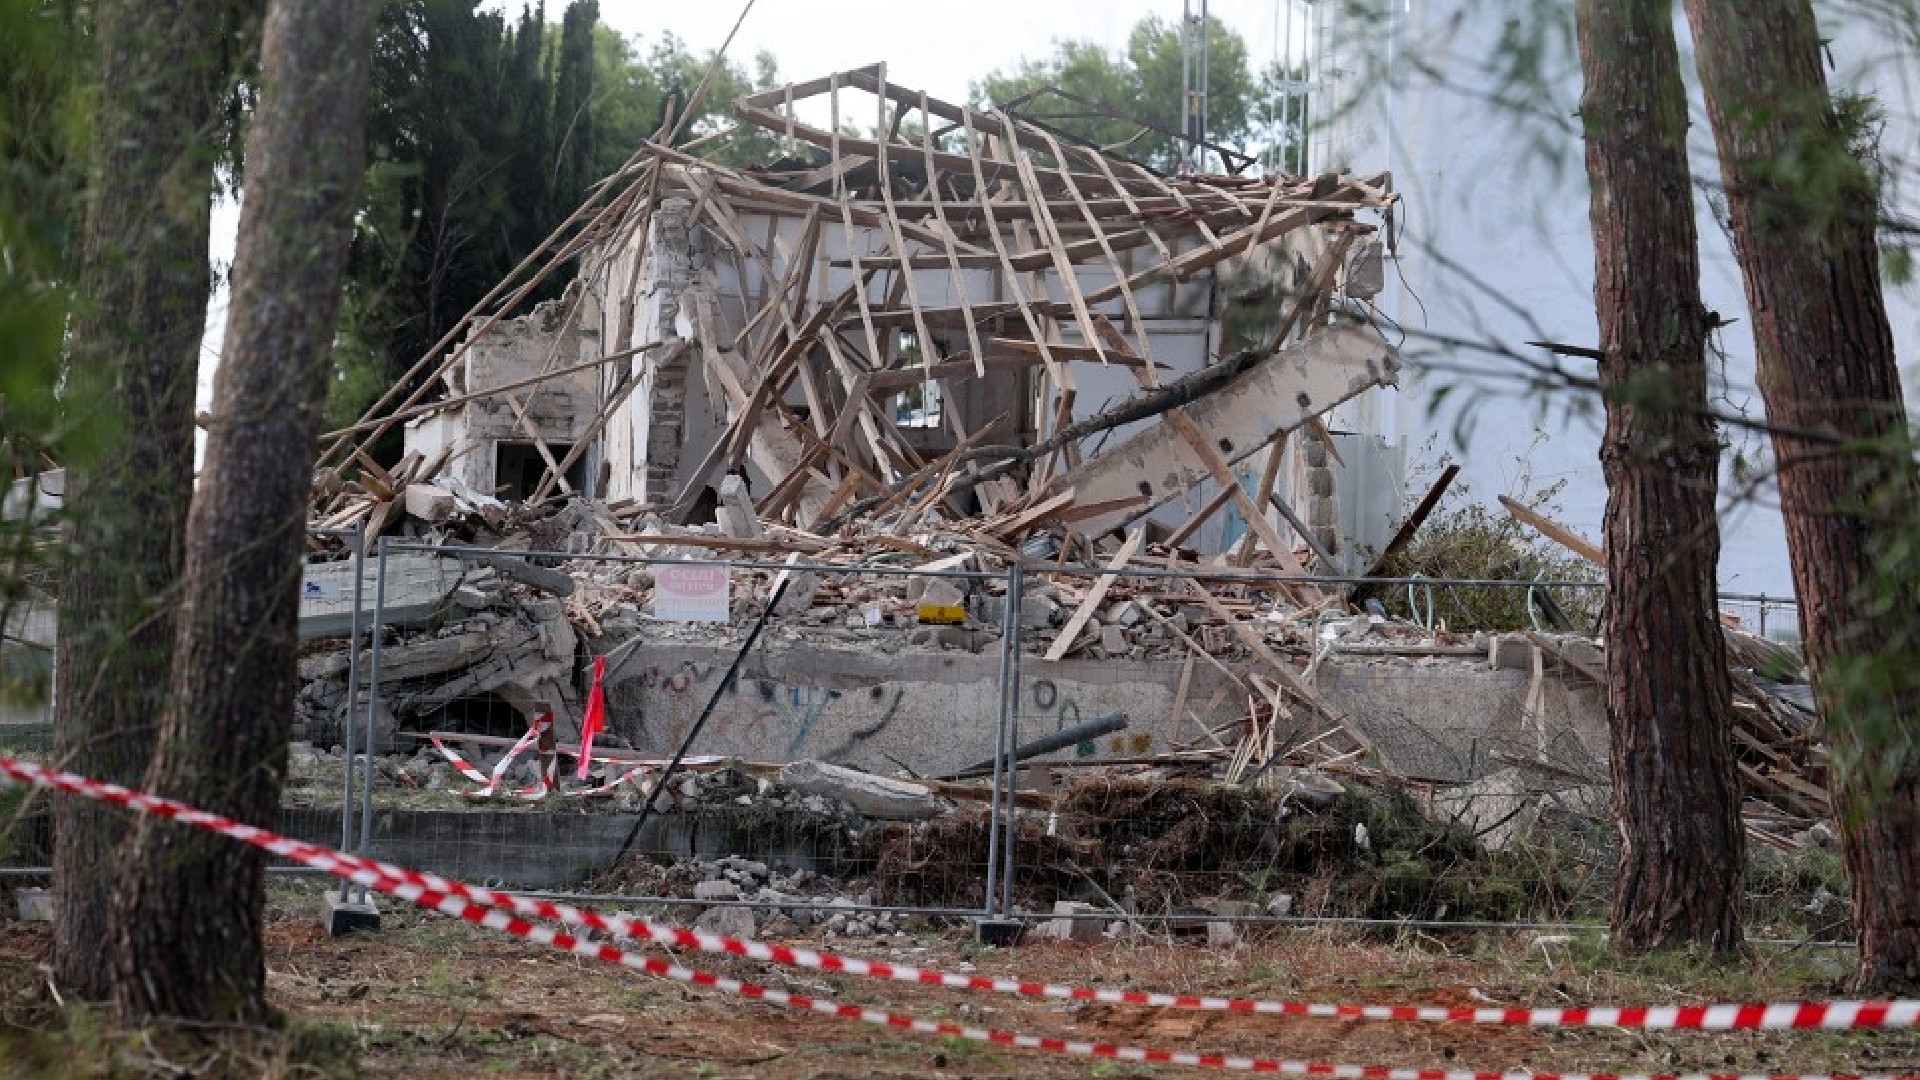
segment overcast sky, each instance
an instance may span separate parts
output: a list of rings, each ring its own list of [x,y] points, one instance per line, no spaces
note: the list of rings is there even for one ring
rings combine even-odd
[[[964,5],[933,4],[908,0],[755,0],[728,55],[745,64],[763,50],[775,55],[783,81],[797,81],[882,61],[889,65],[889,80],[954,102],[963,100],[971,81],[1024,58],[1046,55],[1055,40],[1088,39],[1114,49],[1123,46],[1131,26],[1150,14],[1177,25],[1183,9],[1179,0],[972,0]],[[708,0],[704,3],[666,5],[654,0],[600,0],[601,21],[625,34],[653,38],[670,31],[700,53],[720,46],[739,15],[745,0]],[[1289,4],[1295,11],[1295,40],[1302,38],[1307,5],[1296,0],[1210,0],[1210,13],[1239,32],[1247,41],[1250,59],[1261,65],[1278,55]],[[548,0],[549,14],[557,18],[563,0]]]

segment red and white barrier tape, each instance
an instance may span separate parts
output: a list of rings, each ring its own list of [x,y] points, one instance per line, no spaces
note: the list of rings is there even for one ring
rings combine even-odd
[[[1920,1080],[1920,1075],[1872,1077],[1855,1074],[1694,1074],[1646,1076],[1497,1072],[1336,1065],[1120,1046],[969,1027],[825,1000],[687,968],[631,953],[610,943],[593,943],[547,926],[533,924],[502,908],[522,909],[553,919],[570,914],[584,924],[611,931],[632,920],[607,920],[594,913],[482,890],[284,837],[179,803],[0,755],[0,773],[39,787],[76,794],[215,832],[430,909],[578,955],[614,963],[662,977],[816,1013],[919,1032],[1014,1047],[1117,1060],[1338,1078],[1342,1080]],[[464,897],[482,895],[499,906],[489,906]],[[448,886],[446,891],[428,887],[428,880]],[[743,947],[756,944],[717,938]],[[725,949],[745,956],[745,949]]]
[[[589,909],[467,885],[439,876],[276,837],[272,838],[302,853],[275,852],[291,858],[332,857],[355,871],[357,884],[372,885],[362,874],[390,878],[400,886],[454,896],[516,914],[629,937],[785,965],[944,988],[1121,1005],[1347,1020],[1460,1023],[1517,1026],[1716,1030],[1797,1029],[1880,1029],[1920,1027],[1920,1000],[1797,1003],[1553,1008],[1453,1007],[1282,1002],[1079,987],[946,972],[703,933],[625,916],[605,916]]]
[[[458,792],[462,796],[478,799],[493,797],[498,791],[511,764],[523,752],[535,744],[542,733],[553,728],[553,717],[549,714],[543,713],[537,716],[524,735],[510,747],[496,764],[491,775],[482,773],[455,751],[445,745],[437,735],[430,736],[431,742],[462,775],[483,785],[480,789]],[[525,801],[537,801],[545,798],[553,786],[550,765],[539,768],[535,785],[506,793]]]
[[[584,774],[588,761],[631,766],[599,786],[569,789],[560,787],[551,762],[541,769],[536,785],[504,793],[523,801],[540,801],[550,794],[572,797],[610,797],[623,785],[665,765],[666,759],[635,762],[626,758],[591,754],[589,745],[578,754]],[[551,715],[542,714],[519,740],[506,750],[491,774],[482,773],[436,734],[429,734],[429,740],[459,773],[483,786],[455,793],[470,799],[487,799],[501,793],[500,786],[507,771],[518,756],[534,745],[540,733],[554,724]],[[719,763],[719,757],[700,757],[683,760],[682,765],[689,768]]]

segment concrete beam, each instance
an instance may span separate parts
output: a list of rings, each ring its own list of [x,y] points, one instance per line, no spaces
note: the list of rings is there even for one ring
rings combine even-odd
[[[1372,326],[1342,324],[1274,355],[1208,396],[1185,407],[1186,415],[1226,459],[1263,442],[1279,430],[1295,430],[1313,417],[1373,387],[1394,384],[1399,367],[1398,354]],[[1137,433],[1055,480],[1052,491],[1074,490],[1078,504],[1089,506],[1145,494],[1151,501],[1178,494],[1212,477],[1201,454],[1169,424],[1158,424]],[[1092,536],[1118,525],[1130,511],[1122,509],[1078,522],[1078,528]]]

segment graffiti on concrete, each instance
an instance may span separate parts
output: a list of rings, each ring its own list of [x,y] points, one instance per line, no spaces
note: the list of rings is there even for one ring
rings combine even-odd
[[[1029,697],[1033,707],[1043,720],[1049,718],[1053,721],[1053,730],[1056,734],[1078,724],[1083,720],[1082,711],[1077,699],[1063,694],[1053,680],[1041,678],[1033,681],[1029,688]],[[1138,755],[1149,753],[1152,747],[1152,735],[1145,733],[1118,733],[1108,739],[1108,753],[1115,756],[1131,753]],[[1087,739],[1077,743],[1074,748],[1075,758],[1090,758],[1100,753],[1097,740]]]
[[[823,721],[847,695],[840,690],[761,679],[738,679],[718,700],[702,737],[793,757],[808,750]],[[633,709],[637,735],[647,747],[677,746],[686,736],[713,692],[709,666],[686,662],[669,669],[654,667],[638,672],[630,681],[638,691],[659,691],[648,696],[652,709]],[[823,756],[828,760],[839,759],[886,730],[898,713],[905,696],[904,689],[894,687],[890,703],[884,687],[875,686],[868,693],[871,702],[860,709],[878,708],[879,716],[853,731]],[[640,695],[630,692],[619,696],[631,701]]]

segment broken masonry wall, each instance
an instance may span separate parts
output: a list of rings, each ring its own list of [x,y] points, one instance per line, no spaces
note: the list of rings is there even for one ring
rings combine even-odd
[[[850,424],[833,416],[844,406],[813,386],[853,380],[858,371],[912,362],[901,354],[925,325],[930,339],[920,359],[937,363],[971,349],[962,308],[973,310],[976,335],[990,359],[1035,358],[1035,352],[994,341],[1028,338],[1032,331],[1013,305],[1023,300],[1049,305],[1041,326],[1061,348],[1079,349],[1079,359],[1061,365],[1077,420],[1139,392],[1140,378],[1126,366],[1093,361],[1062,274],[1049,268],[1023,272],[1011,283],[999,269],[970,262],[959,271],[923,264],[901,274],[887,229],[819,220],[811,242],[805,215],[748,204],[721,220],[693,219],[694,201],[670,197],[642,228],[622,235],[594,284],[610,349],[679,336],[699,345],[673,363],[634,361],[641,383],[600,437],[610,477],[607,496],[663,509],[687,490],[715,483],[720,467],[707,453],[749,400],[774,352],[763,345],[823,302],[850,295],[857,265],[871,275],[867,300],[872,309],[896,305],[909,280],[923,319],[897,310],[876,315],[871,339],[857,302],[842,303],[838,349],[815,347],[803,359],[813,377],[790,380],[780,404],[809,428],[802,438],[765,409],[749,442],[748,472],[755,495],[765,494],[801,461],[811,440],[873,445],[876,411],[894,408],[901,385],[875,391]],[[1146,333],[1141,334],[1120,296],[1089,305],[1090,315],[1108,318],[1166,382],[1197,370],[1269,327],[1300,301],[1330,246],[1330,224],[1296,229],[1185,279],[1142,283],[1132,293]],[[1008,442],[1043,437],[1053,415],[1050,403],[1034,400],[1044,368],[1036,363],[987,377],[941,380],[946,413],[935,430],[901,429],[926,452],[936,452],[1003,412],[1014,422],[1002,431]],[[1282,470],[1278,491],[1331,534],[1339,529],[1330,472],[1308,476]],[[1146,248],[1119,252],[1120,272],[1098,260],[1074,267],[1075,284],[1082,294],[1110,288],[1154,257]],[[807,296],[807,307],[771,314],[742,335],[767,299],[782,289]],[[830,491],[812,479],[798,496],[800,522],[810,522]],[[1109,447],[1156,426],[1151,419],[1124,426],[1102,440]],[[1226,538],[1217,519],[1195,538],[1203,548],[1218,549]],[[1189,509],[1178,502],[1158,511],[1155,519],[1174,525]],[[1167,246],[1178,255],[1201,247],[1200,237],[1176,237]],[[1250,483],[1265,463],[1257,454],[1235,470]],[[1192,482],[1195,495],[1211,494],[1211,476]],[[697,186],[696,170],[673,167]],[[1322,490],[1318,496],[1301,494],[1307,484]]]
[[[1397,773],[1419,779],[1460,782],[1476,780],[1521,762],[1541,762],[1557,770],[1583,775],[1596,784],[1608,783],[1609,746],[1603,694],[1584,677],[1546,677],[1541,680],[1537,712],[1528,708],[1532,677],[1527,671],[1488,667],[1481,661],[1421,663],[1407,659],[1379,660],[1344,658],[1321,663],[1316,686],[1325,701],[1339,711],[1375,745]]]
[[[978,653],[917,647],[887,652],[872,647],[777,641],[747,657],[737,685],[724,694],[692,751],[773,763],[813,758],[889,775],[905,766],[922,775],[949,773],[991,758],[1000,691],[997,648]],[[1607,747],[1603,702],[1592,689],[1554,674],[1542,681],[1539,710],[1528,710],[1530,674],[1488,667],[1484,660],[1347,659],[1324,662],[1318,687],[1327,701],[1375,744],[1388,770],[1431,779],[1472,780],[1508,767],[1508,759],[1536,760],[1606,780]],[[1207,664],[1192,667],[1183,723],[1172,716],[1185,664],[1176,660],[1066,660],[1049,663],[1028,655],[1022,663],[1018,738],[1024,743],[1118,711],[1128,717],[1128,728],[1040,759],[1092,762],[1165,753],[1187,745],[1212,747],[1203,731],[1214,729],[1229,747],[1240,737],[1246,708],[1244,692]],[[671,754],[678,746],[723,677],[737,646],[682,639],[647,643],[609,675],[610,727],[646,754]]]
[[[913,648],[894,652],[817,643],[772,643],[747,658],[736,686],[724,693],[692,752],[778,763],[811,758],[893,776],[903,765],[924,776],[949,773],[991,759],[1000,698],[999,653]],[[1073,660],[1048,663],[1029,657],[1023,663],[1019,737],[1024,743],[1118,711],[1129,718],[1128,728],[1048,757],[1088,761],[1156,754],[1202,736],[1195,719],[1175,728],[1170,718],[1183,664],[1177,661]],[[677,747],[728,669],[735,647],[679,642],[643,647],[608,680],[609,726],[643,752],[669,754]],[[1231,693],[1213,699],[1225,677],[1195,668],[1189,707],[1215,728],[1244,713],[1244,703]]]
[[[598,356],[598,328],[562,323],[559,313],[564,304],[546,304],[527,316],[499,321],[469,343],[460,363],[444,377],[449,397],[458,397],[523,381],[549,370],[574,366]],[[404,430],[405,449],[431,459],[450,446],[452,453],[441,472],[484,494],[514,480],[500,475],[501,446],[532,446],[534,439],[505,394],[460,403],[408,422]],[[587,429],[597,412],[601,393],[597,375],[590,370],[545,381],[510,394],[518,400],[528,422],[556,459],[562,458]]]
[[[636,230],[604,257],[602,272],[587,285],[596,298],[602,337],[610,354],[652,343],[693,337],[692,320],[681,299],[694,278],[694,253],[690,225],[692,202],[681,197],[663,200],[642,231]],[[611,501],[630,500],[653,507],[672,502],[684,440],[689,357],[685,352],[658,350],[635,356],[620,366],[622,375],[639,383],[609,419],[600,439],[609,479],[605,497]],[[611,370],[605,373],[603,393],[612,394],[621,379]]]

